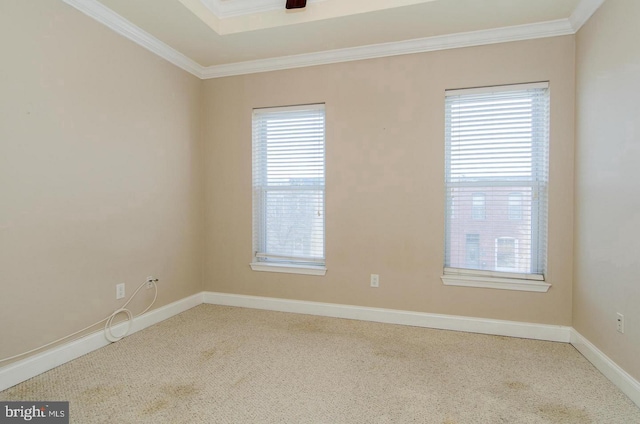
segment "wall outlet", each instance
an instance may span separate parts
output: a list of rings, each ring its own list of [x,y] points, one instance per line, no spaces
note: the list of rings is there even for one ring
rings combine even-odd
[[[379,287],[379,275],[377,274],[371,274],[370,281],[370,286],[375,288]]]
[[[620,333],[624,333],[624,318],[623,314],[619,313],[617,313],[617,323],[616,321],[617,327],[617,331]]]
[[[154,282],[158,282],[158,279],[152,276],[148,276],[146,282],[146,288],[148,289],[153,288],[153,284]]]
[[[116,285],[116,299],[121,299],[125,297],[125,283],[121,283]]]

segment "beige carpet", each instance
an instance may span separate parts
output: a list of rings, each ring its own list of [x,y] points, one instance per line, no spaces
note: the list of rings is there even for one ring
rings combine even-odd
[[[202,305],[0,393],[0,400],[69,400],[73,423],[472,423],[640,423],[640,410],[569,344],[546,342],[237,308]]]

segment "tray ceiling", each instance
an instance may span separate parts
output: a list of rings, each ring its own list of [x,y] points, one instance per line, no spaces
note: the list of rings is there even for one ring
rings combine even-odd
[[[68,3],[180,66],[201,77],[211,77],[244,72],[214,74],[215,69],[237,68],[238,64],[253,64],[254,71],[260,71],[258,64],[272,64],[262,70],[279,69],[321,63],[310,59],[312,55],[326,56],[336,51],[342,59],[326,60],[322,63],[371,57],[377,57],[369,50],[378,49],[381,56],[547,36],[572,34],[605,0],[309,0],[305,9],[286,11],[283,0],[63,0]],[[400,48],[409,44],[427,46],[408,50]],[[297,56],[299,65],[289,64]],[[276,67],[276,62],[287,64]]]

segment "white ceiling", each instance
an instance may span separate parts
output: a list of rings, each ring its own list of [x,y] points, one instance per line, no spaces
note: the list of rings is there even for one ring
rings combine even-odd
[[[306,9],[287,11],[284,7],[284,0],[62,0],[186,70],[202,78],[206,78],[335,62],[526,39],[571,34],[577,30],[605,0],[308,0]]]
[[[196,2],[202,4],[210,10],[217,18],[222,19],[238,16],[255,14],[257,13],[276,10],[281,10],[283,7],[283,0],[193,0]],[[324,0],[309,0],[306,2],[310,5]],[[189,8],[189,0],[184,1],[180,0]]]

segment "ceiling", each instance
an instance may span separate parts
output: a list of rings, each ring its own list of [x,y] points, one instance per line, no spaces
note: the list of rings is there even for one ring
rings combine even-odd
[[[306,9],[287,11],[283,0],[62,0],[184,69],[202,78],[208,78],[336,62],[527,39],[574,34],[605,0],[308,0]]]

